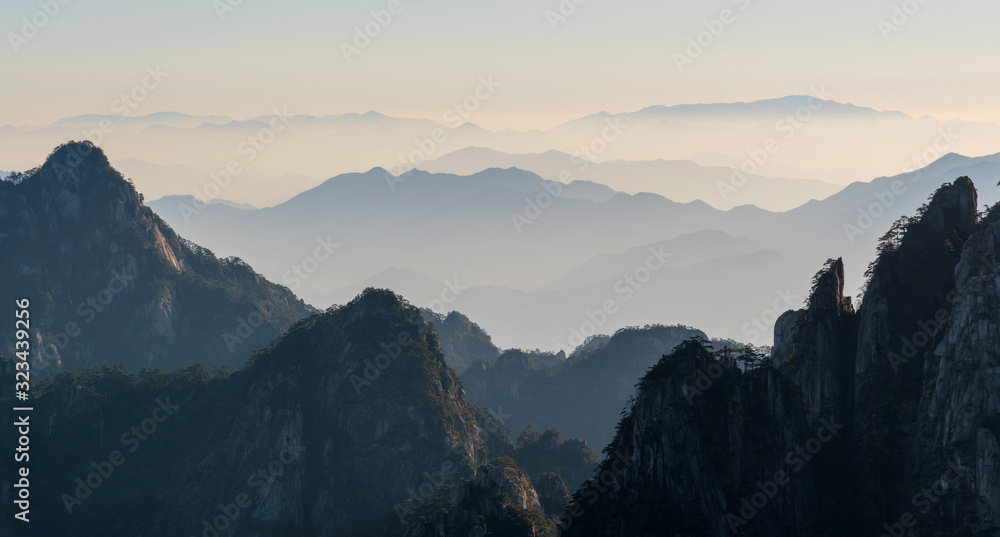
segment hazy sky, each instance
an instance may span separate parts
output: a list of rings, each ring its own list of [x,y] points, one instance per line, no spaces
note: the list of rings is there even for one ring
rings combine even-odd
[[[472,93],[480,76],[490,74],[502,85],[471,120],[488,128],[543,128],[599,110],[622,112],[656,104],[744,101],[806,93],[812,84],[825,83],[839,101],[945,119],[1000,121],[1000,108],[995,104],[1000,84],[1000,36],[995,23],[1000,7],[994,0],[942,1],[842,0],[836,3],[793,0],[640,1],[562,0],[576,9],[553,29],[549,12],[559,13],[560,1],[398,0],[397,15],[348,63],[340,43],[353,41],[356,26],[374,25],[372,11],[387,10],[390,1],[242,0],[65,0],[56,14],[15,52],[11,35],[23,32],[22,16],[44,20],[37,0],[6,0],[0,4],[0,25],[6,38],[0,56],[2,124],[29,125],[87,113],[110,113],[115,99],[142,82],[148,65],[170,74],[135,111],[139,114],[167,111],[247,117],[269,113],[274,106],[286,106],[291,113],[330,114],[376,110],[390,115],[441,119],[442,111]],[[734,15],[696,60],[680,73],[673,57],[726,8]],[[878,21],[890,22],[894,5],[916,12],[886,41]],[[218,5],[240,4],[219,18]]]

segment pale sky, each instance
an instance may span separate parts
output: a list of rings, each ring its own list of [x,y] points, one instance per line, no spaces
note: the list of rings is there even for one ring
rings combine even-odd
[[[559,10],[560,1],[399,0],[400,11],[349,64],[340,43],[353,41],[356,27],[374,21],[370,11],[386,10],[390,1],[242,0],[71,0],[15,52],[10,37],[23,31],[22,17],[44,20],[37,0],[4,0],[0,6],[0,26],[5,38],[0,50],[0,124],[36,125],[87,113],[110,114],[113,101],[142,82],[147,66],[170,73],[141,105],[141,114],[163,111],[227,115],[238,118],[267,114],[275,106],[286,106],[291,113],[322,115],[373,110],[395,116],[440,119],[443,111],[475,90],[479,76],[491,74],[502,85],[472,121],[490,129],[544,128],[597,111],[625,112],[656,104],[745,101],[807,93],[813,84],[825,83],[838,101],[944,119],[1000,121],[1000,33],[995,30],[1000,7],[995,1],[844,0],[837,2],[790,0],[734,0],[699,1],[585,0],[553,30],[546,12]],[[732,9],[733,18],[695,61],[679,73],[673,56],[725,9]],[[886,41],[878,21],[890,22],[894,5],[916,11]],[[240,3],[220,21],[215,4]]]

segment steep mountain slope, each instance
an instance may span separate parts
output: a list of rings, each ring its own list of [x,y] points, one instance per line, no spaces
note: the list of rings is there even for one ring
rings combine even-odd
[[[272,284],[237,258],[218,259],[209,251],[179,237],[143,203],[142,196],[111,166],[102,151],[88,142],[64,144],[55,150],[42,166],[10,181],[0,181],[0,296],[30,299],[33,342],[33,370],[39,376],[64,370],[81,371],[96,364],[124,363],[131,372],[147,366],[168,369],[200,362],[209,365],[241,366],[255,348],[262,347],[313,310],[283,287]],[[0,326],[0,345],[13,349],[14,324]]]
[[[493,362],[500,356],[499,350],[494,346],[490,337],[481,327],[459,312],[453,311],[446,315],[439,314],[427,309],[422,309],[421,312],[425,320],[435,328],[447,363],[461,376],[472,363],[479,361]]]
[[[443,500],[451,517],[437,535],[482,535],[494,530],[505,535],[543,535],[553,524],[542,512],[536,492],[516,463],[502,457],[514,451],[506,429],[483,411],[466,403],[461,383],[445,362],[434,331],[415,308],[387,290],[368,290],[351,303],[302,320],[237,374],[214,376],[197,367],[168,374],[147,372],[135,379],[122,370],[62,375],[53,383],[37,388],[36,416],[46,416],[49,426],[37,428],[32,445],[38,512],[47,514],[33,521],[40,534],[80,536],[122,534],[143,537],[186,535],[251,536],[419,535],[425,509]],[[9,521],[14,478],[9,464],[0,473],[3,518]],[[13,438],[5,435],[2,446],[13,450]]]
[[[605,445],[611,437],[613,428],[628,400],[634,393],[635,382],[665,353],[689,337],[705,335],[698,330],[679,326],[653,326],[642,328],[624,329],[616,333],[606,345],[590,349],[552,366],[535,363],[529,355],[519,350],[505,351],[494,363],[480,362],[471,366],[462,377],[470,402],[489,408],[502,415],[511,430],[518,431],[531,424],[538,428],[555,427],[570,437],[581,437],[593,446]]]
[[[996,499],[1000,494],[995,462],[998,456],[995,366],[1000,318],[997,251],[1000,246],[1000,204],[979,221],[976,190],[967,176],[941,187],[914,219],[899,222],[883,237],[860,311],[856,312],[843,292],[844,264],[832,259],[816,276],[807,309],[786,313],[779,325],[771,362],[745,372],[698,341],[689,341],[664,359],[640,382],[640,395],[619,426],[597,478],[582,487],[564,516],[564,535],[704,535],[789,536],[998,535]]]

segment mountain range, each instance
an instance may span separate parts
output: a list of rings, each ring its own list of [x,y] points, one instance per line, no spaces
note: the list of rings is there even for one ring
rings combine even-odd
[[[376,164],[399,176],[410,169],[438,165],[433,161],[471,147],[518,155],[555,151],[571,155],[576,161],[554,164],[589,180],[606,179],[619,191],[653,191],[682,202],[694,195],[720,208],[757,202],[775,211],[830,192],[829,183],[841,185],[920,168],[950,151],[974,156],[994,153],[1000,138],[1000,125],[908,115],[837,102],[836,95],[817,87],[811,95],[795,95],[752,102],[647,107],[639,111],[603,112],[571,120],[544,130],[492,131],[477,126],[475,113],[463,125],[443,120],[398,118],[374,112],[311,116],[287,107],[277,107],[260,116],[244,119],[165,112],[131,116],[96,114],[64,119],[45,125],[0,127],[0,168],[23,170],[37,165],[53,146],[71,139],[89,139],[105,149],[126,176],[134,176],[147,196],[196,195],[204,200],[210,173],[218,174],[235,165],[240,171],[218,197],[259,206],[277,204],[333,175],[368,169]],[[702,167],[743,170],[749,184],[725,198],[702,184],[703,175],[713,179],[724,172],[675,161],[694,161]],[[786,185],[788,200],[768,198],[775,184]],[[489,156],[476,167],[458,172],[465,175],[491,167],[495,159]],[[613,164],[589,170],[590,177],[578,168],[584,162]],[[815,180],[798,185],[784,181],[764,181],[763,177]],[[553,164],[535,170],[548,179]],[[660,191],[660,183],[678,181],[669,191]],[[663,175],[683,172],[692,176]]]
[[[639,383],[639,393],[619,425],[596,477],[576,493],[562,525],[562,535],[636,536],[662,532],[701,536],[984,535],[996,534],[997,440],[994,368],[998,325],[998,206],[980,216],[975,188],[967,176],[941,187],[925,207],[881,242],[860,311],[844,294],[845,262],[831,258],[815,277],[807,307],[785,313],[770,362],[742,372],[729,356],[693,338],[663,358]]]
[[[86,142],[60,145],[39,169],[0,182],[5,294],[31,297],[31,356],[33,407],[31,465],[34,535],[261,536],[393,535],[642,536],[653,534],[835,537],[905,533],[911,527],[925,535],[989,535],[997,532],[998,387],[993,372],[1000,329],[1000,204],[980,212],[983,199],[966,175],[933,188],[929,200],[879,233],[868,269],[836,257],[817,263],[802,304],[779,308],[771,350],[718,339],[690,326],[653,325],[584,338],[561,354],[498,348],[479,317],[419,308],[390,290],[367,288],[346,303],[319,311],[297,300],[293,289],[270,283],[239,259],[219,259],[203,247],[181,238],[144,204],[143,196],[113,168],[101,150]],[[585,263],[564,282],[571,290],[636,261],[653,273],[652,258],[689,285],[711,265],[731,266],[717,248],[744,248],[752,260],[769,241],[704,230],[669,240],[670,249],[687,253],[691,266],[650,246]],[[418,188],[390,211],[387,225],[413,228],[414,216],[441,213],[443,186],[470,200],[538,177],[516,170],[488,171],[478,178],[414,173]],[[949,156],[912,175],[872,182],[896,195],[883,218],[924,196],[918,187],[956,170],[990,174],[999,159]],[[372,206],[328,205],[346,191],[364,200],[372,173],[339,179],[329,190],[299,196],[295,211],[272,213],[298,225],[311,205],[357,220]],[[233,370],[207,367],[233,360],[218,332],[268,296],[281,301],[272,313],[246,314],[248,352]],[[14,536],[19,478],[13,465],[0,466],[0,532]],[[835,214],[871,192],[861,183],[792,216]],[[570,200],[591,207],[624,202],[633,211],[693,207],[621,193],[608,201]],[[57,318],[77,314],[79,302],[94,310],[94,319],[60,347]],[[317,265],[341,250],[325,235],[307,251]],[[0,415],[11,424],[23,419],[10,391],[0,393]],[[845,292],[850,273],[865,273],[859,308]],[[261,211],[218,204],[205,211],[250,216]],[[12,378],[21,358],[2,356],[0,374]],[[741,263],[743,292],[761,284]],[[0,437],[0,448],[14,454],[19,439],[13,434]],[[140,357],[147,348],[156,351],[151,366]],[[711,303],[717,313],[730,306],[722,300]],[[6,349],[19,336],[3,332]],[[88,298],[87,284],[104,285]],[[453,281],[452,295],[468,294]],[[835,250],[835,241],[813,246]]]
[[[835,194],[778,214],[747,205],[721,212],[700,201],[678,203],[655,194],[613,194],[580,180],[565,185],[519,169],[490,169],[467,176],[416,171],[399,177],[381,169],[335,177],[277,206],[247,211],[215,204],[194,211],[183,203],[152,202],[153,209],[180,233],[224,255],[239,255],[267,277],[288,285],[316,307],[345,302],[366,286],[388,285],[439,314],[458,309],[488,327],[499,346],[569,351],[592,332],[609,334],[620,328],[655,322],[695,325],[714,337],[731,338],[760,345],[769,343],[770,331],[780,311],[800,305],[808,293],[809,279],[802,277],[834,253],[853,266],[868,266],[880,236],[902,215],[912,214],[942,182],[963,175],[983,180],[979,198],[990,204],[999,198],[991,179],[1000,175],[1000,155],[972,158],[950,153],[918,170],[849,185]],[[340,245],[331,259],[315,264],[307,274],[296,274],[295,267],[309,260],[318,240],[328,238]],[[847,289],[859,289],[864,279],[857,272],[847,276]],[[750,289],[741,283],[747,277],[759,284]],[[609,300],[611,313],[601,311]]]

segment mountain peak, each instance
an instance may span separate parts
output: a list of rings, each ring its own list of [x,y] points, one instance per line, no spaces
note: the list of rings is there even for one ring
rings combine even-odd
[[[363,311],[379,311],[386,312],[404,309],[412,309],[416,311],[414,307],[401,296],[389,289],[369,287],[362,291],[359,295],[345,306],[347,309],[359,309]]]
[[[266,344],[284,331],[289,325],[312,311],[286,288],[272,284],[240,262],[218,258],[208,250],[180,237],[147,207],[136,189],[113,167],[102,150],[89,141],[74,141],[57,146],[41,166],[26,173],[24,180],[0,182],[0,213],[18,216],[0,219],[0,236],[4,236],[5,260],[9,267],[31,267],[31,270],[7,269],[9,277],[0,282],[0,291],[8,295],[51,296],[50,301],[36,305],[39,316],[52,321],[39,324],[38,375],[54,375],[64,370],[81,371],[100,362],[123,364],[134,371],[147,366],[170,368],[200,360],[209,365],[242,365],[252,349]],[[72,324],[88,326],[74,339],[65,337]],[[97,308],[86,298],[101,297]],[[0,331],[0,339],[13,336]]]
[[[50,171],[60,178],[64,178],[69,175],[81,176],[106,175],[110,172],[114,172],[109,160],[103,150],[89,141],[70,141],[54,148],[38,171]]]

